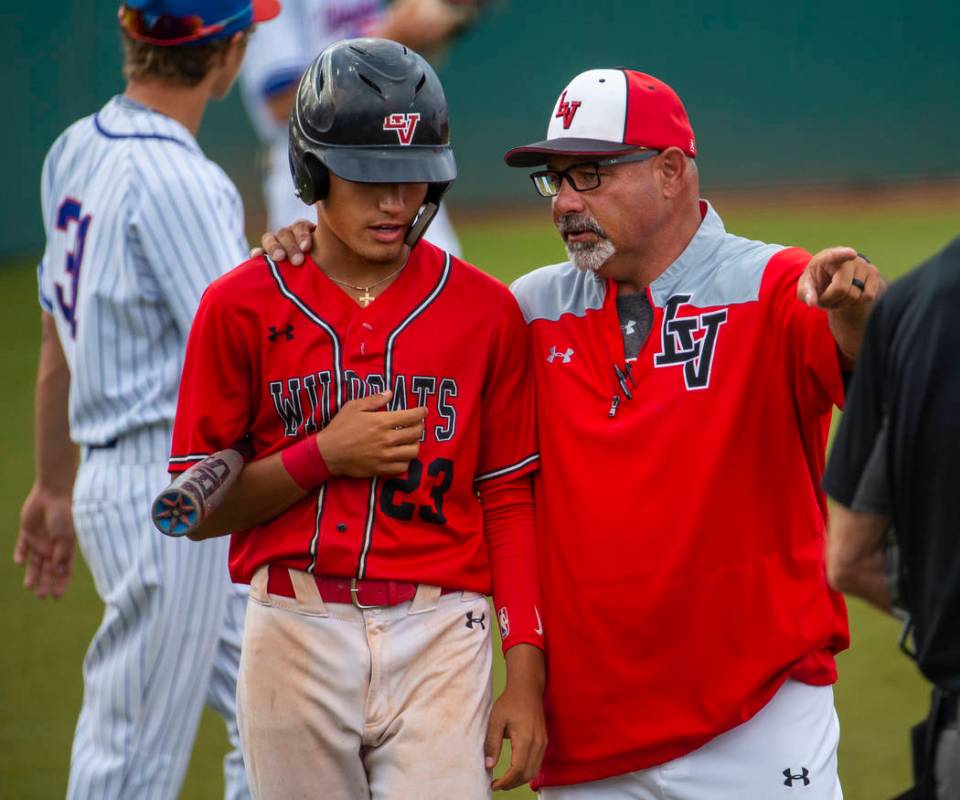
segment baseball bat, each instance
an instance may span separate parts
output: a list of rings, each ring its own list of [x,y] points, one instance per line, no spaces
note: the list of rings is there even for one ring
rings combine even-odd
[[[182,537],[187,535],[220,506],[224,498],[243,470],[244,458],[239,449],[229,448],[212,454],[183,472],[163,491],[157,496],[152,505],[151,519],[154,525],[162,534],[173,537]]]

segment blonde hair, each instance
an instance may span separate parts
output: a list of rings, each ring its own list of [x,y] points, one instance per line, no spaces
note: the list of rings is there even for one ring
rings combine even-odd
[[[123,75],[126,81],[138,81],[157,79],[188,88],[198,85],[206,76],[217,59],[230,47],[233,36],[208,42],[193,43],[167,47],[150,44],[132,38],[122,31],[124,51]],[[248,35],[249,29],[243,34]]]

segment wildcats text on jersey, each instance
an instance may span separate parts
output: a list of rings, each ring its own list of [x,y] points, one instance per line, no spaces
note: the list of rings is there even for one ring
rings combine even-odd
[[[322,370],[279,380],[270,380],[267,384],[267,392],[282,423],[285,437],[297,438],[304,434],[316,433],[328,425],[334,413],[332,385],[333,375],[332,370]],[[424,429],[424,438],[430,436],[439,443],[452,440],[456,430],[457,416],[455,401],[459,393],[457,379],[450,377],[396,374],[391,387],[393,396],[388,406],[389,410],[402,410],[415,407],[427,408],[430,417],[435,413],[441,422]],[[349,401],[382,392],[387,388],[383,374],[372,374],[362,377],[352,370],[345,370],[344,375],[345,400]]]

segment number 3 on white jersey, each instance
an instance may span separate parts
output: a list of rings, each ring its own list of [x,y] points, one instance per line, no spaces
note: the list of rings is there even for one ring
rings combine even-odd
[[[66,250],[64,267],[65,275],[63,283],[58,281],[54,284],[56,304],[70,328],[71,338],[76,339],[76,312],[78,285],[84,249],[84,244],[92,217],[90,214],[82,215],[82,202],[72,197],[67,197],[61,203],[57,212],[56,229],[69,236],[72,230],[74,237],[72,249]]]

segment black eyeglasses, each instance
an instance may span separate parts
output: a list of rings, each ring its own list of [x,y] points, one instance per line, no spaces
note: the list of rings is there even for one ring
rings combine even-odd
[[[641,152],[617,156],[601,160],[576,164],[562,171],[544,170],[532,173],[530,177],[539,195],[543,197],[552,197],[559,194],[564,179],[577,192],[589,191],[598,188],[601,182],[599,168],[620,164],[646,161],[658,155],[662,151],[654,150],[646,150]]]

